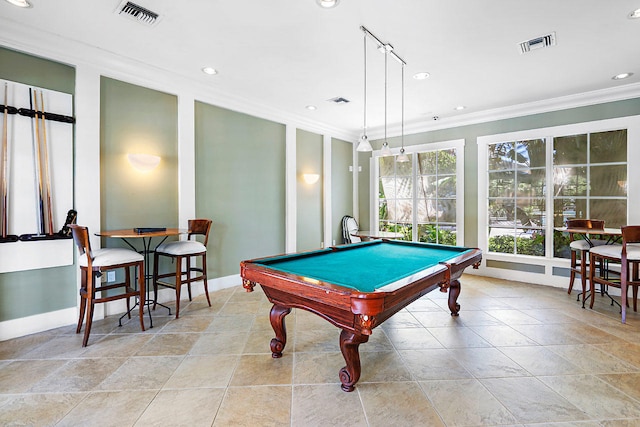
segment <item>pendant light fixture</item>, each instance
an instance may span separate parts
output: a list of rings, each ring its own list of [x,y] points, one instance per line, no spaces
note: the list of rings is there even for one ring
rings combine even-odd
[[[356,151],[372,151],[371,145],[366,134],[366,97],[367,93],[366,88],[366,70],[367,66],[366,57],[366,36],[372,38],[380,52],[384,53],[385,57],[384,86],[384,138],[380,154],[382,156],[393,156],[387,140],[387,112],[388,101],[387,97],[388,83],[388,57],[393,56],[402,66],[402,145],[401,154],[398,161],[408,161],[408,157],[404,153],[404,67],[407,63],[393,51],[393,46],[389,43],[384,43],[362,25],[360,28],[364,34],[364,77],[365,75],[364,96],[365,103],[364,110],[364,120],[363,133]],[[403,155],[407,160],[402,160]]]
[[[363,133],[360,139],[359,143],[357,147],[357,151],[362,152],[371,152],[373,149],[368,139],[367,132],[367,71],[366,38],[366,32],[363,32],[364,59],[364,103],[363,126]]]
[[[401,93],[401,145],[400,154],[395,161],[399,162],[404,163],[409,162],[409,157],[405,154],[404,143],[404,68],[405,64],[402,64],[401,77],[402,81],[401,88],[402,86]]]
[[[388,51],[385,47],[384,51],[385,57],[385,63],[384,86],[384,139],[381,151],[381,156],[391,156],[392,154],[389,146],[387,140],[387,96],[388,66],[387,68],[388,60]]]

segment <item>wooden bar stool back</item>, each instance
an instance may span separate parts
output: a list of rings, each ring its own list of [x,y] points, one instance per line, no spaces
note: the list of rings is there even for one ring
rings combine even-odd
[[[570,271],[570,281],[567,294],[571,294],[576,276],[576,273],[580,275],[582,287],[582,293],[578,295],[578,299],[583,295],[583,302],[586,291],[586,282],[589,275],[588,269],[589,251],[592,246],[598,246],[606,244],[606,240],[594,239],[575,239],[574,233],[570,233],[570,258],[571,262]],[[594,230],[594,234],[599,230],[604,230],[605,220],[579,219],[571,219],[566,221],[566,228],[581,228]],[[580,260],[580,265],[577,265],[578,253]]]
[[[86,323],[83,342],[83,347],[87,346],[90,334],[95,304],[108,302],[126,298],[127,310],[130,319],[130,297],[139,298],[140,305],[139,309],[140,327],[144,331],[143,313],[145,294],[144,265],[144,259],[142,255],[130,249],[118,248],[107,248],[91,250],[88,227],[72,224],[71,229],[73,238],[79,252],[79,257],[78,261],[81,271],[80,303],[79,318],[76,333],[80,333],[85,315],[86,315]],[[125,274],[123,282],[101,285],[101,277],[104,271],[123,269]],[[137,289],[132,288],[131,273],[132,266],[137,278]],[[119,293],[104,292],[119,289]]]
[[[179,318],[181,286],[187,284],[189,300],[192,301],[191,283],[202,280],[204,285],[204,290],[209,307],[211,305],[207,282],[207,244],[212,221],[208,219],[193,219],[188,221],[188,239],[184,240],[163,243],[155,249],[154,258],[153,280],[154,292],[154,310],[157,303],[158,285],[175,289],[176,297],[176,319]],[[159,274],[159,262],[161,256],[171,258],[176,264],[174,272]],[[201,261],[201,267],[197,267],[197,259],[192,262],[191,257],[199,257]],[[187,261],[183,272],[183,260]],[[197,236],[201,237],[202,242],[197,240]],[[171,278],[172,280],[162,280]]]

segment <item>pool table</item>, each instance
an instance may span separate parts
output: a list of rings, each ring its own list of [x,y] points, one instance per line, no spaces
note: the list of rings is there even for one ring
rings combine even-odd
[[[366,343],[374,328],[410,303],[437,288],[444,292],[449,292],[448,304],[452,315],[457,317],[460,307],[457,301],[460,290],[460,277],[467,266],[478,268],[483,256],[480,249],[382,239],[378,240],[333,247],[318,250],[242,261],[240,265],[243,287],[250,293],[258,283],[273,306],[270,312],[270,321],[276,336],[271,340],[270,347],[274,358],[280,358],[287,341],[285,318],[294,307],[315,313],[341,329],[340,346],[346,365],[338,373],[344,391],[352,391],[360,376],[361,369],[358,348],[360,344]]]

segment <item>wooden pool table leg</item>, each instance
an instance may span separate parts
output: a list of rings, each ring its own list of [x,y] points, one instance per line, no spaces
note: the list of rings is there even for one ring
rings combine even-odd
[[[291,308],[274,304],[270,312],[270,321],[273,329],[276,335],[276,337],[271,340],[270,345],[273,359],[282,357],[282,352],[286,344],[286,333],[285,316],[291,312]]]
[[[370,339],[368,335],[357,334],[343,329],[340,335],[340,347],[347,366],[344,366],[339,372],[339,377],[342,384],[341,389],[346,392],[350,392],[353,391],[361,373],[361,366],[358,348],[361,343],[366,343]]]
[[[448,305],[450,309],[452,316],[458,316],[459,314],[460,306],[457,302],[458,297],[461,289],[459,280],[455,280],[451,281],[449,288],[449,292]]]

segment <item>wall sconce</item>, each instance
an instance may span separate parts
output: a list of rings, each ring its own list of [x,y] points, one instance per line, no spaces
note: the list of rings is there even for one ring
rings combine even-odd
[[[145,154],[136,153],[134,154],[127,154],[127,158],[130,164],[137,170],[141,172],[148,172],[156,168],[160,162],[161,158],[160,156]]]
[[[317,183],[320,177],[320,175],[319,174],[311,173],[306,173],[302,175],[304,182],[311,185]]]

